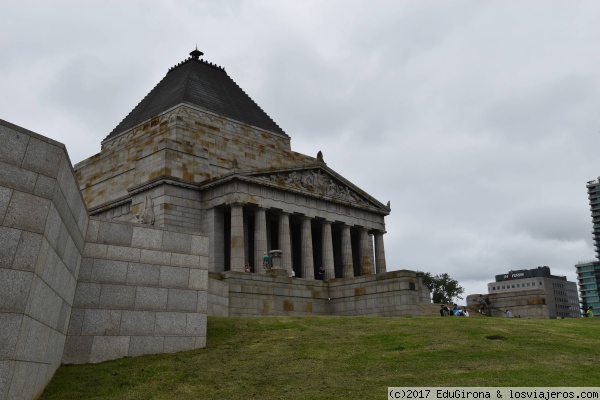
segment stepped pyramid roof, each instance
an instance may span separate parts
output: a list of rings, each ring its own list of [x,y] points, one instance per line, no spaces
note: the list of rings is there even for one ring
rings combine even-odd
[[[114,129],[104,140],[108,140],[129,129],[179,104],[190,104],[204,109],[210,112],[275,133],[287,136],[283,130],[229,77],[224,68],[200,59],[203,53],[196,49],[190,53],[190,57],[169,69],[166,75]]]

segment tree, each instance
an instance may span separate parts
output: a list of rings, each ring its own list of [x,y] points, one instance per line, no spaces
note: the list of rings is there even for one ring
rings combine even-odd
[[[464,288],[461,287],[456,280],[452,278],[446,273],[433,276],[428,272],[424,274],[423,282],[433,294],[433,303],[452,303],[454,298],[460,299],[464,298],[461,296],[464,292]]]

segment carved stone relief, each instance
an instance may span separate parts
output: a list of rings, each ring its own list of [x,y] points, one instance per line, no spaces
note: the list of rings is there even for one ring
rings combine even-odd
[[[296,171],[289,173],[281,173],[255,177],[257,178],[291,188],[307,190],[316,194],[339,199],[344,201],[366,205],[371,205],[347,186],[337,183],[328,175],[321,173],[321,170],[315,169],[316,170]]]

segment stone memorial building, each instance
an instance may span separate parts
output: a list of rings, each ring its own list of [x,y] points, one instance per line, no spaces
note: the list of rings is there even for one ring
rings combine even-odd
[[[329,167],[320,151],[313,157],[292,151],[289,136],[230,78],[223,68],[201,59],[202,53],[195,49],[189,58],[169,69],[166,75],[113,130],[103,141],[100,153],[75,165],[76,175],[91,216],[169,228],[185,232],[200,232],[209,238],[209,270],[213,279],[209,312],[220,315],[270,314],[285,310],[303,313],[332,313],[332,309],[319,308],[305,301],[276,304],[266,298],[273,287],[273,274],[263,267],[263,255],[274,250],[281,250],[281,266],[285,273],[277,275],[279,279],[291,276],[317,284],[340,278],[369,277],[387,273],[384,244],[385,218],[390,212],[390,204],[383,204]],[[234,273],[244,273],[247,263],[254,277],[248,290],[255,293],[258,282],[269,283],[255,305],[239,307],[231,303],[232,287],[222,287],[226,282],[245,278]],[[414,272],[404,271],[415,296],[402,305],[419,303],[422,287]],[[318,297],[311,288],[309,297],[333,299],[326,289]],[[288,297],[297,292],[284,285],[279,293]],[[357,307],[349,306],[338,311],[354,313]],[[372,282],[380,291],[383,280]]]

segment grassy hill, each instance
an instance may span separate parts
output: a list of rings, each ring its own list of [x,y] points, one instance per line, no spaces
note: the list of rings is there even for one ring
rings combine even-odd
[[[165,355],[123,359],[98,364],[61,367],[43,395],[44,399],[386,399],[386,387],[391,386],[416,387],[439,386],[600,386],[600,318],[540,320],[474,317],[468,318],[292,317],[219,318],[209,316],[207,348],[196,351]]]

